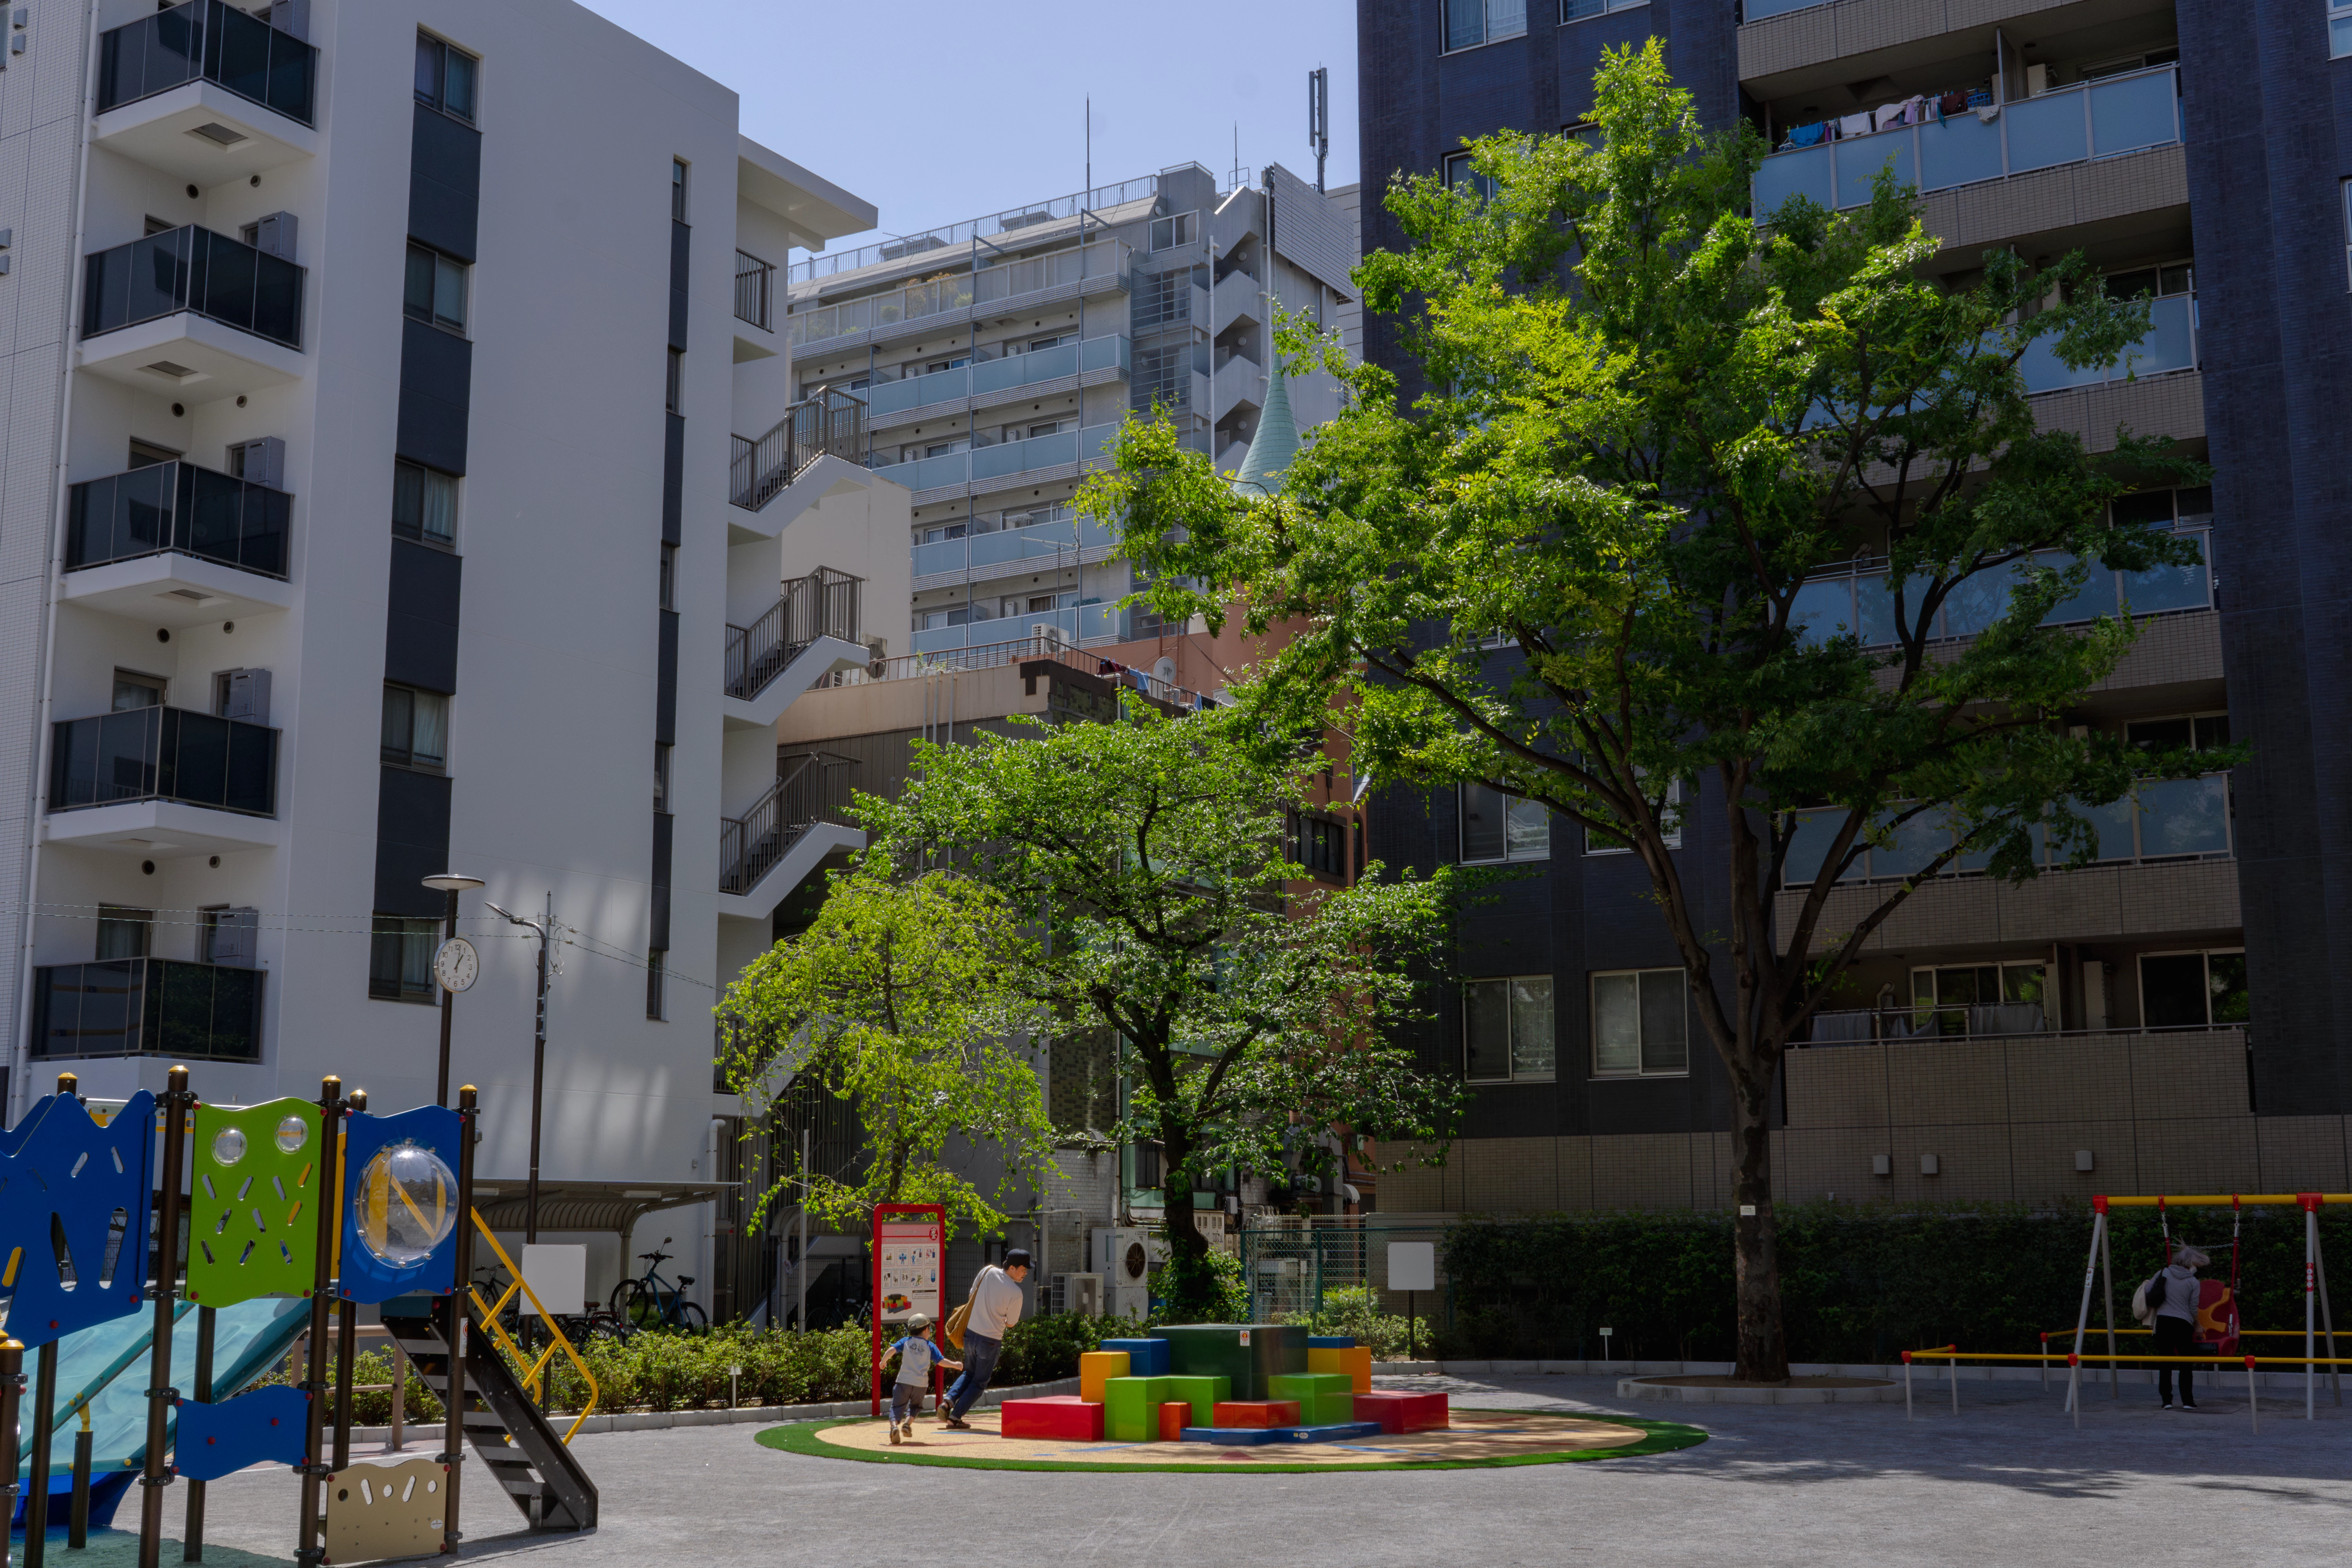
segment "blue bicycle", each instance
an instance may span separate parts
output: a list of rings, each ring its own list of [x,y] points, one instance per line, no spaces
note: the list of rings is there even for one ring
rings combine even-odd
[[[650,1328],[701,1331],[709,1327],[705,1310],[683,1295],[683,1288],[695,1282],[693,1277],[680,1276],[677,1285],[671,1285],[658,1273],[658,1265],[675,1256],[657,1250],[638,1256],[649,1265],[642,1277],[623,1279],[615,1287],[609,1300],[612,1316],[629,1331]],[[664,1245],[669,1245],[675,1238],[664,1237]]]

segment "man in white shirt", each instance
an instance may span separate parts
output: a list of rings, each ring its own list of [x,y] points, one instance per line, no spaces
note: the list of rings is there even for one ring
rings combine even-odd
[[[988,1385],[1006,1332],[1019,1320],[1023,1308],[1022,1283],[1028,1274],[1031,1259],[1024,1248],[1007,1251],[1003,1266],[984,1266],[973,1282],[962,1347],[964,1371],[949,1391],[942,1424],[950,1428],[966,1429],[965,1415]]]

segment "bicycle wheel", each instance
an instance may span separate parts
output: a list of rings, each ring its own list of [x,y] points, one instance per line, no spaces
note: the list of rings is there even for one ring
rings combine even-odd
[[[624,1279],[614,1288],[610,1300],[611,1312],[614,1319],[630,1330],[644,1326],[653,1306],[651,1296],[638,1279]]]
[[[672,1316],[677,1327],[689,1332],[699,1332],[709,1329],[707,1315],[699,1305],[690,1300],[681,1300],[675,1303]]]

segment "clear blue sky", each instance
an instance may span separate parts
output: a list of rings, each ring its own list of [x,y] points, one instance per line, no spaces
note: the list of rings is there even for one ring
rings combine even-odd
[[[1238,122],[1241,163],[1255,169],[1275,161],[1311,180],[1314,167],[1306,131],[1306,74],[1318,64],[1331,68],[1330,185],[1356,181],[1355,0],[1191,0],[1162,5],[1127,0],[1033,0],[1024,7],[992,7],[961,0],[897,0],[888,5],[818,4],[806,0],[583,0],[591,8],[739,92],[745,133],[876,204],[884,231],[907,233],[1073,192],[1085,184],[1085,100],[1093,95],[1093,176],[1100,185],[1194,160],[1227,176]]]

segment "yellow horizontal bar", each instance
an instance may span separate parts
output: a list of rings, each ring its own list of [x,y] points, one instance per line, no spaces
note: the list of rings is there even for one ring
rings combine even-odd
[[[2086,1336],[2095,1337],[2111,1332],[2119,1337],[2126,1335],[2147,1336],[2154,1333],[2152,1330],[2137,1328],[2108,1330],[2095,1324],[2085,1331]],[[2259,1331],[2255,1330],[2240,1330],[2239,1337],[2272,1337],[2304,1338],[2305,1330]],[[2053,1331],[2051,1337],[2053,1343],[2063,1338],[2071,1338],[2075,1330]],[[2312,1331],[2314,1338],[2330,1338],[2330,1331],[2322,1329]],[[2352,1334],[2352,1328],[2347,1328],[2347,1334]]]
[[[2186,1207],[2294,1206],[2300,1204],[2302,1194],[2231,1194],[2122,1196],[2108,1195],[2103,1200],[2110,1207]],[[2352,1204],[2352,1194],[2319,1194],[2322,1204]]]
[[[2085,1351],[2077,1358],[2084,1363],[2096,1362],[2221,1363],[2242,1367],[2246,1357],[2218,1354],[2175,1356],[2135,1354],[2095,1354]],[[1964,1352],[1916,1351],[1908,1352],[1915,1363],[1925,1360],[1957,1360],[2039,1362],[2044,1358],[2037,1352]],[[2305,1357],[2256,1357],[2252,1358],[2257,1364],[2281,1364],[2301,1366],[2352,1365],[2352,1358]],[[2062,1360],[2066,1352],[2056,1352],[2048,1359]]]

